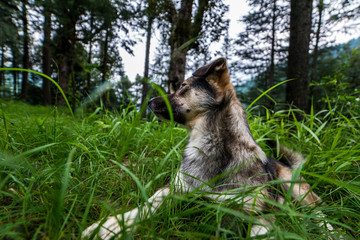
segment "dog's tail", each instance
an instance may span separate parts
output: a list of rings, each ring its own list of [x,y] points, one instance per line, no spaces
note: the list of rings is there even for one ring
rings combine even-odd
[[[297,169],[301,163],[305,163],[306,161],[303,156],[296,152],[295,152],[292,150],[281,144],[280,143],[278,147],[277,144],[277,142],[272,140],[268,140],[270,141],[267,141],[267,145],[272,148],[276,156],[277,150],[278,148],[279,150],[279,156],[278,160],[285,165],[293,169]]]

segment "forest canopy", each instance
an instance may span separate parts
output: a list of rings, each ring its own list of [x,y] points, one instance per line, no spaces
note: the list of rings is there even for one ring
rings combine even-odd
[[[34,104],[55,105],[65,105],[65,100],[51,81],[36,74],[23,71],[3,71],[7,68],[19,68],[35,70],[49,76],[58,83],[73,108],[79,105],[100,86],[107,82],[112,83],[98,96],[106,108],[117,108],[122,105],[132,102],[139,105],[145,102],[151,88],[148,83],[153,81],[169,93],[175,91],[184,79],[186,72],[190,72],[218,56],[226,56],[231,70],[232,80],[243,103],[248,104],[264,91],[287,79],[294,79],[277,87],[259,102],[272,109],[283,103],[308,111],[312,105],[319,110],[326,102],[326,97],[356,102],[360,82],[359,77],[359,35],[360,5],[354,1],[339,0],[335,1],[311,0],[303,1],[299,5],[297,1],[265,0],[246,1],[248,13],[235,19],[229,19],[229,8],[235,5],[219,0],[184,0],[179,2],[166,0],[155,0],[121,1],[115,0],[93,1],[71,0],[58,1],[50,0],[6,0],[0,2],[0,69],[0,97],[5,98],[15,98]],[[132,54],[139,44],[145,44],[145,52],[144,67],[140,62],[133,63],[144,72],[132,80],[127,76],[122,53]],[[354,39],[346,44],[337,44],[333,36],[354,34]],[[229,29],[230,21],[240,21],[243,27],[234,35]],[[341,93],[334,93],[333,89],[341,89]],[[155,48],[155,52],[149,52]]]

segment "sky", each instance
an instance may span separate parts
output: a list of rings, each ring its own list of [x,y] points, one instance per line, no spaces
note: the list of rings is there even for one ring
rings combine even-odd
[[[134,81],[137,74],[142,76],[144,72],[145,54],[145,42],[146,34],[142,38],[138,33],[138,38],[143,41],[141,43],[140,40],[134,48],[134,56],[128,54],[125,50],[121,49],[120,52],[121,57],[122,55],[125,72],[125,74],[129,77],[130,81]],[[225,4],[229,5],[229,11],[227,16],[230,20],[229,31],[229,38],[236,38],[239,33],[244,29],[244,25],[239,21],[250,9],[248,5],[245,0],[224,0]],[[360,36],[360,29],[358,32],[351,31],[347,34],[343,33],[335,34],[332,36],[329,38],[334,41],[335,44],[345,43],[352,39]],[[154,58],[154,56],[156,45],[160,42],[160,38],[159,31],[155,30],[151,41],[150,60],[151,63]],[[210,48],[212,52],[214,52],[221,49],[221,44],[214,43]],[[337,26],[336,29],[340,30],[343,26]]]

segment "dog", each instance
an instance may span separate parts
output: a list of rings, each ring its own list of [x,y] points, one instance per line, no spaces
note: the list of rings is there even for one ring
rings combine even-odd
[[[254,139],[249,128],[245,112],[240,102],[237,98],[234,88],[230,81],[229,72],[225,58],[220,58],[196,70],[191,77],[184,81],[178,90],[172,94],[167,95],[168,102],[171,106],[171,113],[163,97],[157,97],[150,100],[148,106],[155,115],[161,119],[168,120],[172,119],[189,130],[189,139],[183,154],[181,165],[172,183],[158,190],[149,200],[150,204],[145,206],[141,209],[136,208],[122,215],[110,217],[105,221],[93,224],[83,232],[83,236],[90,236],[93,232],[103,239],[109,239],[115,236],[119,236],[121,229],[119,222],[123,221],[127,226],[132,225],[137,217],[144,218],[155,212],[162,203],[164,197],[173,194],[192,191],[198,189],[207,192],[206,196],[217,201],[232,199],[239,201],[236,197],[242,190],[244,186],[254,186],[255,195],[248,196],[241,200],[245,211],[258,212],[266,210],[270,207],[265,198],[282,203],[285,197],[280,192],[286,192],[292,187],[291,195],[293,199],[301,200],[301,204],[315,206],[321,202],[320,198],[312,191],[309,185],[303,181],[290,183],[293,177],[293,169],[297,169],[301,163],[306,162],[300,155],[281,145],[279,149],[281,156],[280,162],[267,156]],[[271,220],[259,217],[257,221],[251,228],[251,236],[266,235],[271,228]],[[280,180],[280,184],[266,185],[273,180]],[[333,227],[326,222],[326,227],[332,231]]]

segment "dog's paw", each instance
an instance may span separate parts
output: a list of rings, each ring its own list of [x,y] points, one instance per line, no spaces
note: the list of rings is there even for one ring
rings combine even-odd
[[[266,227],[258,225],[253,225],[251,229],[251,237],[256,237],[262,235],[262,236],[266,236],[268,232],[268,229]]]
[[[108,218],[107,219],[103,224],[102,221],[93,224],[84,230],[82,234],[82,238],[84,239],[97,236],[98,238],[107,240],[115,236],[120,238],[122,229],[121,225],[122,226],[126,226],[126,228],[127,228],[134,225],[135,219],[137,218],[138,214],[138,209],[134,209],[128,212],[127,212],[122,215],[113,216]],[[125,229],[128,230],[130,229]]]
[[[85,229],[82,233],[81,235],[81,239],[88,239],[94,235],[95,234],[95,230],[99,227],[99,224],[97,223],[95,223]]]
[[[119,222],[122,220],[116,217],[109,217],[106,221],[106,222],[101,224],[100,222],[92,224],[92,225],[85,229],[82,233],[82,239],[86,239],[92,237],[97,237],[101,239],[107,240],[115,236],[120,237],[120,233],[122,229],[120,225],[119,226]],[[128,219],[127,224],[131,224],[131,220],[130,222]]]

